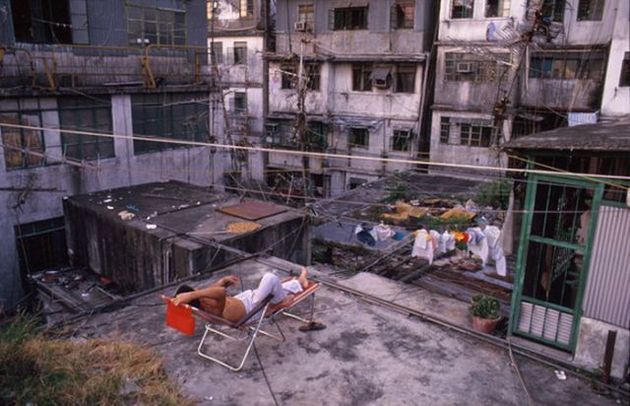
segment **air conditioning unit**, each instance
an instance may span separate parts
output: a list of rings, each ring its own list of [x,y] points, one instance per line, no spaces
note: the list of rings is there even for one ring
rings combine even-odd
[[[456,71],[459,73],[469,73],[473,72],[473,62],[458,62],[456,66]]]
[[[387,89],[389,86],[389,80],[385,79],[374,79],[372,82],[372,84],[380,89]]]
[[[304,32],[309,31],[309,26],[307,22],[305,21],[296,21],[294,25],[294,27],[295,31],[300,32]]]

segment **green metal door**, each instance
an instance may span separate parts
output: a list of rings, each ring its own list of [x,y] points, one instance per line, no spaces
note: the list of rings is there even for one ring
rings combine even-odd
[[[592,236],[604,186],[581,180],[547,176],[533,176],[528,185],[519,250],[510,324],[510,332],[569,351],[574,350],[581,311],[581,305],[588,268]]]

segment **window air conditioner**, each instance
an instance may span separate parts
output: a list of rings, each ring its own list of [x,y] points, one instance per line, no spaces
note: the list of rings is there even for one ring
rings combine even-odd
[[[375,87],[384,89],[389,87],[389,81],[386,79],[374,79],[373,82],[373,86]]]
[[[471,62],[458,62],[456,66],[456,71],[459,73],[471,73],[473,70],[473,63]]]

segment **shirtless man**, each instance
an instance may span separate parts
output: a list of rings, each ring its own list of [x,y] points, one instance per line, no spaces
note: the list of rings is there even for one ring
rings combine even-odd
[[[172,302],[177,305],[185,303],[230,321],[238,321],[253,309],[255,305],[272,293],[271,310],[280,307],[287,296],[301,292],[308,286],[307,273],[306,268],[302,268],[300,276],[281,283],[277,275],[267,272],[260,281],[258,288],[244,291],[235,296],[228,296],[226,292],[227,287],[239,282],[239,278],[233,275],[223,277],[209,287],[201,289],[194,289],[186,285],[180,285]]]

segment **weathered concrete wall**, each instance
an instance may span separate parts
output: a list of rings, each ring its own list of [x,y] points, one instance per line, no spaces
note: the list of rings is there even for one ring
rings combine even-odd
[[[47,166],[29,169],[5,170],[4,153],[0,153],[0,187],[11,188],[52,188],[58,190],[51,192],[31,192],[24,195],[20,192],[0,191],[0,235],[4,236],[0,254],[0,277],[4,281],[0,286],[0,306],[12,306],[22,296],[16,239],[14,227],[18,222],[22,224],[63,216],[62,197],[123,186],[174,179],[201,185],[211,185],[210,151],[204,147],[174,149],[156,153],[133,155],[133,139],[116,139],[114,143],[115,157],[91,163],[95,168],[81,168],[59,163],[61,155],[61,138],[58,131],[48,130],[43,132],[46,155],[51,157]],[[129,95],[115,95],[111,97],[113,132],[120,135],[132,135],[131,101]],[[42,113],[42,126],[53,128],[60,126],[55,98],[42,98],[40,102],[41,109],[54,109]],[[0,112],[14,109],[13,99],[2,99],[0,103]],[[36,103],[36,99],[22,99],[24,104]],[[21,197],[25,201],[14,209]]]
[[[617,335],[615,345],[615,350],[612,363],[611,375],[617,378],[623,378],[627,368],[630,357],[630,330],[628,330],[593,319],[582,317],[580,321],[580,325],[577,345],[574,360],[579,365],[586,368],[594,370],[599,370],[603,367],[603,363],[606,346],[608,331],[616,331]]]
[[[343,0],[329,0],[313,2],[307,2],[300,0],[282,0],[277,2],[276,26],[277,34],[277,51],[285,54],[291,50],[297,54],[300,49],[300,43],[303,38],[316,39],[305,48],[305,54],[310,55],[315,53],[314,45],[318,53],[361,54],[418,54],[426,51],[426,36],[431,37],[430,28],[433,2],[425,0],[416,0],[414,29],[390,29],[390,13],[394,0],[367,0],[350,2]],[[350,7],[369,6],[368,25],[367,30],[330,31],[328,26],[329,10],[336,8]],[[295,31],[293,22],[297,21],[298,4],[314,4],[315,24],[312,33],[303,33]]]
[[[535,79],[529,78],[527,86],[522,92],[521,103],[527,106],[545,106],[549,108],[557,108],[559,109],[595,111],[599,106],[602,83],[594,80],[570,80],[548,79]]]
[[[630,114],[630,86],[619,86],[619,81],[623,60],[626,53],[630,52],[630,24],[627,17],[630,13],[630,2],[624,1],[618,1],[614,23],[613,34],[607,63],[606,78],[603,91],[601,110],[603,115],[617,116]]]

